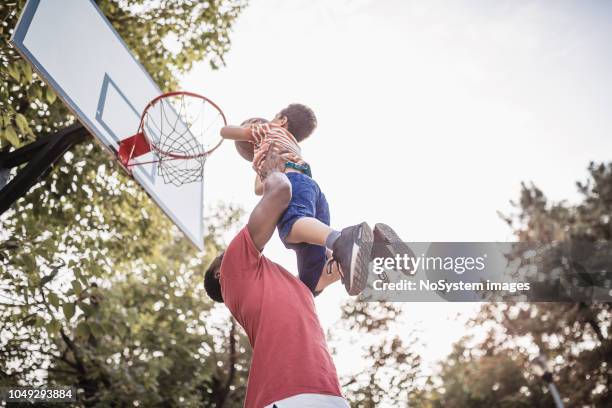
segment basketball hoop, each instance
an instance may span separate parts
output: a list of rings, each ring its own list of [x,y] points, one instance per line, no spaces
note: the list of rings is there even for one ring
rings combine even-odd
[[[160,95],[147,104],[141,117],[137,134],[121,141],[119,148],[119,159],[128,169],[133,166],[153,163],[157,163],[157,170],[165,183],[179,185],[203,180],[204,167],[207,157],[220,146],[223,140],[220,135],[220,128],[227,123],[224,113],[215,103],[202,95],[183,91],[176,91]],[[150,152],[156,157],[154,161],[143,162],[133,161],[138,157]]]

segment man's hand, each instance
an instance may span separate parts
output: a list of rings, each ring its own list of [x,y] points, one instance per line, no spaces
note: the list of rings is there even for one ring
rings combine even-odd
[[[286,164],[286,160],[279,154],[273,141],[268,148],[260,171],[261,178],[265,181],[266,178],[272,173],[276,172],[280,172],[284,173],[285,168]]]
[[[258,174],[256,174],[255,179],[254,187],[254,191],[257,196],[262,196],[264,191],[263,192],[264,188],[263,182]]]

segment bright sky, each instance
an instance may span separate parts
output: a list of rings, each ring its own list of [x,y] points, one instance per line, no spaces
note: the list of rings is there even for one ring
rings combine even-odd
[[[585,178],[588,162],[609,160],[612,149],[612,51],[610,47],[612,2],[453,1],[281,0],[253,0],[235,25],[226,68],[213,72],[204,63],[195,67],[180,83],[184,89],[203,93],[219,103],[233,125],[253,116],[271,117],[290,102],[302,102],[312,107],[320,120],[316,133],[303,144],[304,153],[331,205],[332,225],[339,228],[363,221],[391,223],[406,241],[502,241],[511,239],[510,232],[495,211],[509,212],[509,199],[517,199],[521,181],[533,181],[553,199],[577,199],[574,181]],[[416,327],[425,346],[423,357],[429,363],[447,355],[453,342],[464,333],[462,321],[477,304],[406,304],[405,332]],[[206,203],[235,202],[249,210],[258,202],[252,191],[253,173],[229,143],[211,157],[206,168]],[[339,318],[337,304],[347,296],[339,284],[316,299],[322,323],[326,330]],[[295,272],[294,255],[276,239],[266,248],[266,255]],[[351,372],[354,356],[345,355],[335,359],[341,373]]]

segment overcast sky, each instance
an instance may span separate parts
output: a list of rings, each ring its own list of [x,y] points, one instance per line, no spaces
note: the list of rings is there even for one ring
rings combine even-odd
[[[218,102],[234,125],[251,116],[271,117],[290,102],[302,102],[314,108],[320,123],[314,135],[303,144],[303,151],[329,201],[333,226],[339,228],[363,221],[391,223],[406,241],[502,241],[512,239],[511,232],[496,213],[510,211],[509,200],[518,198],[521,181],[533,181],[553,199],[577,200],[574,181],[585,178],[588,161],[609,161],[612,150],[612,50],[610,46],[612,1],[553,2],[509,1],[479,1],[253,0],[235,24],[226,68],[213,72],[204,64],[197,65],[180,83],[184,89],[203,93]],[[443,357],[464,331],[461,321],[475,305],[439,304],[407,304],[405,330],[416,327],[426,347],[423,352],[427,363]],[[249,210],[258,202],[252,191],[253,175],[249,163],[239,158],[228,142],[206,163],[206,205],[222,201],[236,202]],[[339,285],[326,291],[316,300],[322,323],[328,329],[338,318],[337,303],[347,295]],[[275,238],[266,249],[266,255],[295,272],[295,257]],[[336,359],[340,373],[353,369],[349,357]],[[456,312],[464,312],[463,318],[455,322]]]

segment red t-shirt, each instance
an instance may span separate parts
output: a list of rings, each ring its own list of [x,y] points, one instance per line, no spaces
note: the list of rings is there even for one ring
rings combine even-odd
[[[246,226],[232,241],[225,252],[220,271],[220,283],[225,305],[247,333],[253,352],[244,407],[261,408],[273,402],[298,394],[311,393],[341,396],[337,373],[327,346],[326,340],[315,310],[314,299],[308,288],[298,279],[282,267],[263,256],[255,246]]]

